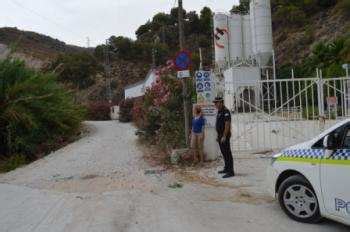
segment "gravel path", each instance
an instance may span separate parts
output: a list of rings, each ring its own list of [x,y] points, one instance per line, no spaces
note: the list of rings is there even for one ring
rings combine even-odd
[[[210,163],[201,168],[189,168],[172,171],[163,171],[162,167],[152,168],[142,160],[142,153],[137,145],[133,127],[128,124],[120,124],[116,122],[86,122],[92,131],[90,135],[28,166],[0,176],[0,231],[54,231],[97,231],[138,232],[175,231],[224,232],[229,231],[242,232],[251,231],[268,232],[273,231],[292,232],[297,231],[314,232],[331,231],[338,232],[349,231],[349,228],[339,224],[327,221],[319,225],[303,225],[290,220],[283,214],[276,203],[265,193],[265,170],[269,160],[257,157],[236,157],[236,166],[240,176],[224,181],[215,173],[221,162]],[[170,188],[169,185],[179,182],[184,186],[179,188]]]

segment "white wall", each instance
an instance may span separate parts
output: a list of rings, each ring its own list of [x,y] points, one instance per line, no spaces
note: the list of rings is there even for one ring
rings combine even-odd
[[[145,94],[146,89],[151,87],[152,85],[156,80],[156,74],[155,70],[150,70],[152,71],[149,71],[145,79],[145,81],[141,82],[138,84],[129,86],[125,88],[125,99],[130,98],[134,98],[142,96]]]
[[[112,120],[119,120],[119,106],[113,106],[111,107],[111,111],[110,115]]]
[[[132,87],[126,88],[125,91],[125,99],[130,98],[134,98],[139,97],[144,95],[144,82],[140,83],[139,84]]]
[[[224,71],[225,83],[225,90],[224,99],[226,107],[232,111],[235,107],[235,103],[234,98],[235,94],[240,95],[245,88],[252,87],[257,87],[257,83],[261,78],[261,73],[259,67],[241,67],[237,68],[231,68]],[[256,103],[259,102],[259,96],[260,95],[256,94],[255,99]]]
[[[153,82],[155,82],[156,78],[156,75],[154,70],[153,70],[149,72],[144,85],[145,89],[146,91],[146,89],[151,87]]]

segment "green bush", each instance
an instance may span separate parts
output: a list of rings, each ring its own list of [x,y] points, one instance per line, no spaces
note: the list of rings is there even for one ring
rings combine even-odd
[[[111,120],[111,104],[105,101],[101,101],[96,102],[90,102],[86,105],[87,111],[87,120],[98,121],[106,121]]]
[[[346,72],[342,68],[342,64],[350,62],[350,35],[348,34],[331,41],[327,42],[320,42],[314,45],[312,49],[312,53],[300,65],[287,64],[278,69],[277,72],[278,76],[282,78],[286,78],[290,77],[290,70],[294,68],[297,77],[315,77],[316,73],[315,72],[316,68],[322,69],[324,78],[330,78],[344,76]]]
[[[233,6],[233,7],[230,12],[233,13],[247,14],[249,11],[249,2],[251,1],[247,0],[241,0],[239,5],[237,6]]]
[[[300,8],[294,5],[286,5],[279,7],[276,11],[274,15],[274,21],[275,23],[280,25],[281,26],[292,25],[293,27],[297,26],[301,26],[305,24],[306,20],[306,15],[304,11]]]
[[[350,0],[339,0],[335,8],[336,8],[336,11],[341,12],[347,15],[348,16],[350,16]]]
[[[25,67],[25,63],[18,60],[7,59],[0,62],[0,153],[10,157],[13,154],[22,154],[28,157],[32,157],[41,149],[44,143],[46,148],[48,143],[54,143],[58,140],[69,137],[75,133],[79,128],[85,112],[83,108],[74,104],[73,99],[70,93],[57,83],[55,75],[36,72]]]
[[[124,99],[126,100],[122,100],[119,104],[119,121],[122,122],[131,122],[132,120],[132,111],[134,103],[133,104],[133,99]]]
[[[142,108],[144,122],[143,127],[139,129],[143,131],[142,136],[150,142],[158,145],[163,149],[183,148],[185,146],[184,131],[183,101],[182,94],[182,83],[171,75],[163,75],[148,91],[147,89]],[[193,89],[189,89],[190,94]]]
[[[3,172],[8,172],[16,169],[17,168],[22,166],[26,164],[27,163],[26,159],[27,158],[23,155],[16,154],[5,160],[4,161],[3,163],[0,163],[0,173]]]
[[[55,61],[51,63],[48,69],[51,71],[54,70],[58,75],[57,81],[58,80],[65,83],[71,84],[75,88],[84,89],[89,87],[95,83],[95,77],[98,72],[102,72],[103,68],[92,55],[86,52],[81,53],[73,54],[63,54],[59,56]]]
[[[303,107],[302,112],[303,119],[309,120],[313,120],[318,119],[319,115],[319,108],[316,106],[308,105],[310,106],[307,106]]]

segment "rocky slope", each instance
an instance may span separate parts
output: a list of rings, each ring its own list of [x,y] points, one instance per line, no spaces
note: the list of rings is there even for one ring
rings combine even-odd
[[[302,27],[296,27],[292,25],[281,26],[274,24],[273,36],[277,62],[278,65],[291,64],[300,64],[309,56],[314,45],[319,42],[329,42],[337,38],[344,36],[350,37],[350,17],[346,14],[338,12],[336,7],[321,10],[309,18],[308,18]],[[276,18],[276,15],[272,16]]]
[[[79,46],[68,45],[63,42],[45,35],[33,32],[27,31],[22,31],[15,28],[5,27],[0,29],[0,44],[2,44],[0,47],[0,55],[4,56],[5,54],[9,52],[10,48],[14,50],[20,57],[29,60],[27,61],[34,60],[39,63],[44,63],[53,59],[61,53],[73,53],[85,51],[89,49],[78,47]],[[40,66],[35,64],[34,66]]]

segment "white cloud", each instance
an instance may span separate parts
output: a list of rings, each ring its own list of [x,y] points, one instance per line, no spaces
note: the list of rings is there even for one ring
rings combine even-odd
[[[86,46],[87,37],[89,37],[93,46],[103,43],[105,39],[112,35],[121,35],[135,38],[135,32],[138,27],[149,19],[158,12],[169,12],[171,8],[175,6],[175,0],[106,0],[12,0],[1,0],[0,17],[0,27],[7,26],[17,27],[23,30],[31,30],[57,38],[71,44]],[[208,6],[215,11],[229,11],[234,3],[235,5],[238,0],[184,0],[184,6],[187,11],[193,10],[200,11],[204,6]]]

